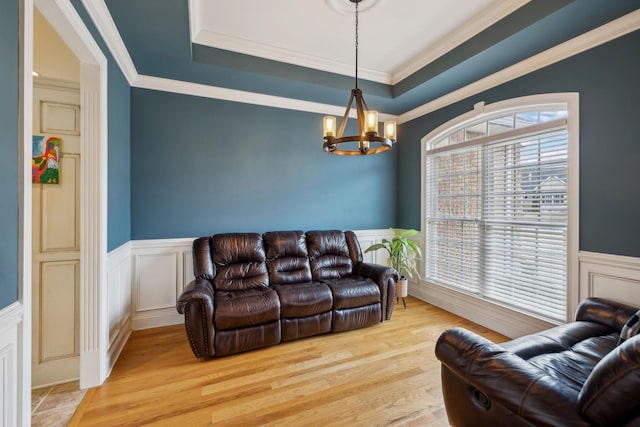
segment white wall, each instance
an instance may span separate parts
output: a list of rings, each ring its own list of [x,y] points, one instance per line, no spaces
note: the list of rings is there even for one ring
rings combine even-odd
[[[80,81],[80,63],[78,59],[64,42],[58,34],[38,10],[34,7],[34,44],[33,67],[34,71],[38,72],[40,77],[57,80],[69,81],[79,83]]]

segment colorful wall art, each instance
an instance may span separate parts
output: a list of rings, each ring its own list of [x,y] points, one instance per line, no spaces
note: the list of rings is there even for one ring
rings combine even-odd
[[[55,184],[59,184],[59,160],[61,139],[53,136],[38,135],[34,135],[32,142],[32,183]]]

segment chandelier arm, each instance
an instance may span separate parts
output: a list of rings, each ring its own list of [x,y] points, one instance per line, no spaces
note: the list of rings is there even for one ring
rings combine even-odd
[[[348,118],[355,95],[355,90],[352,90],[344,115],[341,121],[339,129],[337,135],[338,138],[342,137]]]
[[[360,90],[357,91],[355,100],[356,106],[357,120],[358,130],[358,134],[362,142],[364,133],[364,122],[365,124],[364,109],[362,99],[362,94]]]

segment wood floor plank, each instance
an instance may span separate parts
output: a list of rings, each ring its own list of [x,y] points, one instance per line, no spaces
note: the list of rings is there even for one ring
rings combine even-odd
[[[448,426],[441,393],[440,366],[434,355],[435,342],[446,328],[463,326],[496,342],[505,341],[505,337],[409,296],[407,311],[397,306],[390,321],[360,330],[308,338],[238,355],[209,360],[197,360],[191,352],[183,326],[179,325],[133,332],[108,380],[100,387],[89,390],[69,425],[74,426],[139,426],[146,425],[169,426],[198,426],[202,425],[237,426]]]

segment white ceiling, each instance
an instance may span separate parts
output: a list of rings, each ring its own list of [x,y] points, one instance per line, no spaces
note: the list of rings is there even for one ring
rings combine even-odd
[[[351,76],[355,69],[355,5],[347,0],[189,0],[191,36],[192,42],[260,57]],[[530,0],[362,0],[359,6],[359,77],[388,84],[394,84],[436,59],[528,2]]]

